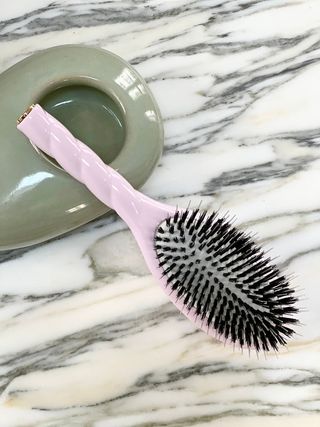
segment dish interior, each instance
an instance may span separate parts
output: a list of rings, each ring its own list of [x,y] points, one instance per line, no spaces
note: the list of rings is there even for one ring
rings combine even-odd
[[[125,120],[121,109],[113,99],[106,93],[96,88],[80,84],[74,84],[56,88],[42,96],[38,102],[43,108],[60,121],[70,130],[73,135],[91,148],[103,159],[105,163],[111,163],[119,154],[125,142],[126,133],[125,124]]]

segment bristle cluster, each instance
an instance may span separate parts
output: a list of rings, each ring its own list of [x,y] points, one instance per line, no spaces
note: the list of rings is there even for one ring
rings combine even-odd
[[[178,298],[183,301],[186,311],[193,309],[208,328],[213,328],[219,336],[240,345],[265,351],[275,349],[284,344],[293,333],[292,325],[298,322],[294,317],[297,310],[295,304],[297,300],[285,277],[251,238],[233,226],[224,218],[219,218],[216,213],[209,214],[198,210],[178,211],[159,225],[155,234],[155,248],[159,263],[167,282]]]

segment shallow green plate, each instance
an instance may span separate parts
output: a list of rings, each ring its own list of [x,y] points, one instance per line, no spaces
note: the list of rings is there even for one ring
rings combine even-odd
[[[53,160],[37,152],[16,127],[16,119],[30,104],[39,103],[69,128],[74,135],[92,148],[108,163],[122,174],[136,187],[141,186],[150,175],[160,156],[163,144],[163,130],[159,110],[145,82],[131,66],[119,57],[105,50],[82,46],[68,45],[42,51],[18,63],[0,75],[0,144],[1,148],[0,163],[0,249],[10,249],[41,242],[69,231],[107,212],[108,208],[102,204],[83,186],[58,167]]]

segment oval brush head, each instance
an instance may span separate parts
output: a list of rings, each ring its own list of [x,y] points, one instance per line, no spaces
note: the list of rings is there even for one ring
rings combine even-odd
[[[187,210],[183,212],[178,211],[160,224],[155,233],[155,248],[160,265],[168,285],[176,295],[187,311],[194,310],[195,314],[209,329],[213,329],[222,337],[241,346],[254,347],[258,351],[277,350],[279,345],[283,345],[294,332],[290,326],[298,322],[293,316],[297,311],[295,304],[297,300],[285,277],[251,238],[235,228],[225,218],[218,218],[216,213],[210,214],[196,210]]]

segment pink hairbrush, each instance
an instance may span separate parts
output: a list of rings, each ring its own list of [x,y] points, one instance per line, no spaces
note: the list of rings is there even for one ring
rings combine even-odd
[[[189,209],[178,209],[155,201],[137,191],[118,173],[108,166],[89,148],[77,139],[58,121],[38,105],[29,108],[18,121],[18,129],[25,134],[34,145],[55,159],[71,175],[86,186],[97,198],[117,212],[130,228],[137,241],[152,274],[160,283],[165,292],[178,309],[200,328],[209,334],[239,345],[265,351],[276,349],[286,341],[294,332],[291,326],[298,322],[294,316],[298,311],[295,305],[297,300],[285,277],[251,238],[231,225],[225,218],[219,218],[216,213],[210,214],[204,211]]]

